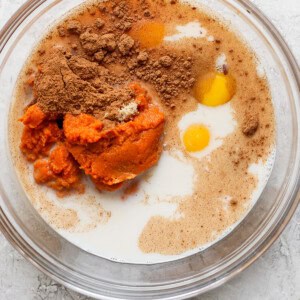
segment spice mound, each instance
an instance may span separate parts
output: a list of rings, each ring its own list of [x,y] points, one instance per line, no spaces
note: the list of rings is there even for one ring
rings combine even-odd
[[[82,171],[91,178],[97,188],[101,190],[113,191],[121,187],[125,181],[130,180],[155,165],[160,157],[161,149],[161,138],[164,127],[164,115],[157,106],[153,104],[145,89],[135,82],[123,88],[131,92],[132,98],[130,102],[119,109],[119,122],[114,122],[89,114],[82,113],[78,114],[67,113],[63,115],[51,113],[45,113],[37,103],[29,106],[20,121],[25,125],[23,132],[20,148],[28,160],[34,163],[34,177],[37,183],[45,184],[54,189],[61,195],[71,190],[84,191],[84,186],[81,181]]]

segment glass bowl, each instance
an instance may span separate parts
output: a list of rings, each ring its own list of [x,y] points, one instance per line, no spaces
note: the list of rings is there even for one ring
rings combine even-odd
[[[166,263],[147,265],[126,264],[107,260],[84,251],[64,239],[48,226],[34,209],[21,186],[14,168],[8,144],[8,118],[13,96],[14,87],[19,73],[32,48],[50,26],[70,9],[85,0],[30,0],[25,3],[13,16],[0,32],[0,81],[1,85],[0,104],[0,185],[1,197],[0,224],[2,232],[17,250],[42,271],[64,285],[83,294],[97,298],[106,299],[175,299],[191,297],[209,290],[225,282],[243,270],[262,254],[276,239],[290,219],[299,202],[300,149],[299,128],[300,123],[299,100],[299,70],[294,58],[282,38],[264,15],[246,0],[194,0],[195,4],[203,5],[220,15],[231,26],[238,29],[239,33],[255,51],[264,68],[269,81],[275,109],[277,132],[277,154],[273,170],[267,185],[257,203],[241,223],[227,236],[206,250],[182,259]]]

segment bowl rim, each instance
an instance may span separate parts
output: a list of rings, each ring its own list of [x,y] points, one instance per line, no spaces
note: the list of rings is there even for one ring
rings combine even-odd
[[[224,276],[218,278],[213,282],[202,287],[194,287],[185,291],[179,295],[174,295],[169,296],[165,295],[160,299],[182,299],[195,296],[204,293],[217,287],[225,283],[247,268],[257,260],[262,254],[266,252],[277,239],[290,221],[300,203],[300,179],[298,175],[297,183],[289,198],[293,199],[286,212],[268,234],[266,239],[258,245],[255,252],[246,256],[238,265],[232,266],[231,271]],[[5,214],[4,210],[0,206],[0,229],[2,233],[11,245],[27,260],[45,274],[57,282],[75,291],[85,295],[99,299],[125,299],[122,297],[100,295],[83,289],[70,281],[69,283],[58,276],[54,271],[48,269],[34,252],[35,252],[22,236],[16,230]],[[292,52],[282,36],[266,15],[248,0],[236,0],[249,14],[253,14],[255,17],[272,36],[276,41],[285,56],[293,74],[295,82],[300,91],[300,68]],[[0,54],[10,39],[10,38],[23,21],[38,7],[48,0],[27,0],[11,17],[4,25],[0,31]],[[1,191],[0,197],[3,196]]]

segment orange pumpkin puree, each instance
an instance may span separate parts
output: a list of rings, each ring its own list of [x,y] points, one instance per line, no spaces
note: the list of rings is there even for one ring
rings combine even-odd
[[[26,111],[24,115],[20,120],[25,125],[22,136],[20,146],[21,150],[29,161],[34,161],[42,156],[47,156],[52,145],[61,139],[62,133],[55,121],[46,121],[46,116],[36,104],[29,107]]]
[[[154,105],[150,103],[146,91],[139,84],[131,84],[130,88],[135,92],[135,100],[138,106],[138,113],[132,120],[118,124],[114,128],[105,129],[103,122],[91,115],[85,114],[74,115],[66,114],[63,119],[63,130],[58,127],[56,120],[51,119],[35,104],[29,107],[20,121],[25,125],[23,132],[20,148],[29,161],[34,161],[34,177],[37,183],[46,185],[60,192],[74,189],[82,192],[83,186],[80,182],[81,178],[81,171],[90,176],[96,187],[100,190],[112,191],[120,188],[125,181],[132,179],[156,164],[160,156],[162,146],[160,141],[164,126],[164,114]],[[54,149],[50,151],[53,145]]]
[[[102,185],[108,185],[109,190],[115,185],[135,177],[151,167],[158,161],[160,154],[160,138],[163,131],[164,120],[164,116],[156,107],[152,107],[143,111],[132,121],[119,125],[112,129],[102,131],[96,143],[88,143],[84,145],[78,144],[73,144],[67,140],[67,147],[86,174],[90,175],[95,180],[96,186],[101,189],[106,188]],[[67,137],[69,129],[64,123],[64,130]]]
[[[66,114],[64,121],[64,132],[67,139],[70,143],[79,144],[84,145],[88,143],[93,143],[98,141],[101,135],[101,131],[103,127],[103,123],[97,119],[90,115],[86,114],[81,114],[77,116],[74,116],[70,114]]]
[[[80,182],[81,177],[81,173],[78,165],[67,149],[64,144],[58,144],[51,152],[49,158],[44,158],[36,160],[34,164],[34,177],[37,183],[45,184],[60,192],[62,192],[66,190],[75,189],[81,192],[85,189]]]

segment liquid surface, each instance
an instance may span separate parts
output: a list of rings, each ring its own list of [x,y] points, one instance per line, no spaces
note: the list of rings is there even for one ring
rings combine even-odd
[[[162,108],[168,116],[164,137],[164,150],[158,164],[119,191],[111,193],[105,192],[100,193],[87,181],[85,195],[72,194],[62,199],[46,187],[36,185],[32,178],[32,168],[19,153],[19,143],[22,127],[16,120],[22,115],[22,110],[32,99],[32,95],[24,86],[24,76],[20,78],[11,118],[14,135],[10,137],[12,153],[23,186],[34,206],[47,222],[63,236],[83,249],[100,256],[117,261],[135,263],[153,263],[174,260],[191,254],[208,247],[227,234],[239,223],[257,200],[265,186],[273,165],[275,153],[274,138],[274,120],[272,104],[266,79],[258,74],[253,52],[244,44],[236,34],[224,26],[216,17],[204,12],[202,8],[194,9],[188,6],[181,4],[163,6],[156,2],[151,2],[150,10],[156,12],[150,21],[142,19],[138,27],[133,27],[129,34],[140,42],[143,48],[148,49],[163,47],[169,51],[182,51],[186,57],[191,56],[194,60],[193,75],[201,88],[198,97],[194,89],[182,89],[178,95],[172,100],[176,107],[166,106],[157,92],[155,85],[146,83],[153,98]],[[185,147],[184,134],[190,127],[197,125],[205,126],[210,138],[200,141],[201,147],[196,147],[191,151]],[[75,17],[87,25],[103,14],[97,10],[96,15],[90,14],[85,9],[83,14],[74,13]],[[259,118],[259,127],[253,136],[247,136],[250,118]],[[64,40],[53,34],[53,38],[42,41],[41,47],[50,47],[54,44],[64,43]],[[24,69],[24,73],[40,59],[34,52]],[[147,36],[149,28],[156,34]],[[130,5],[135,6],[137,1],[128,1]],[[221,73],[225,64],[227,74]],[[234,89],[231,79],[227,82],[227,78],[234,78]],[[190,141],[199,145],[199,139]],[[217,98],[219,103],[210,102]],[[198,136],[192,133],[192,139]]]

